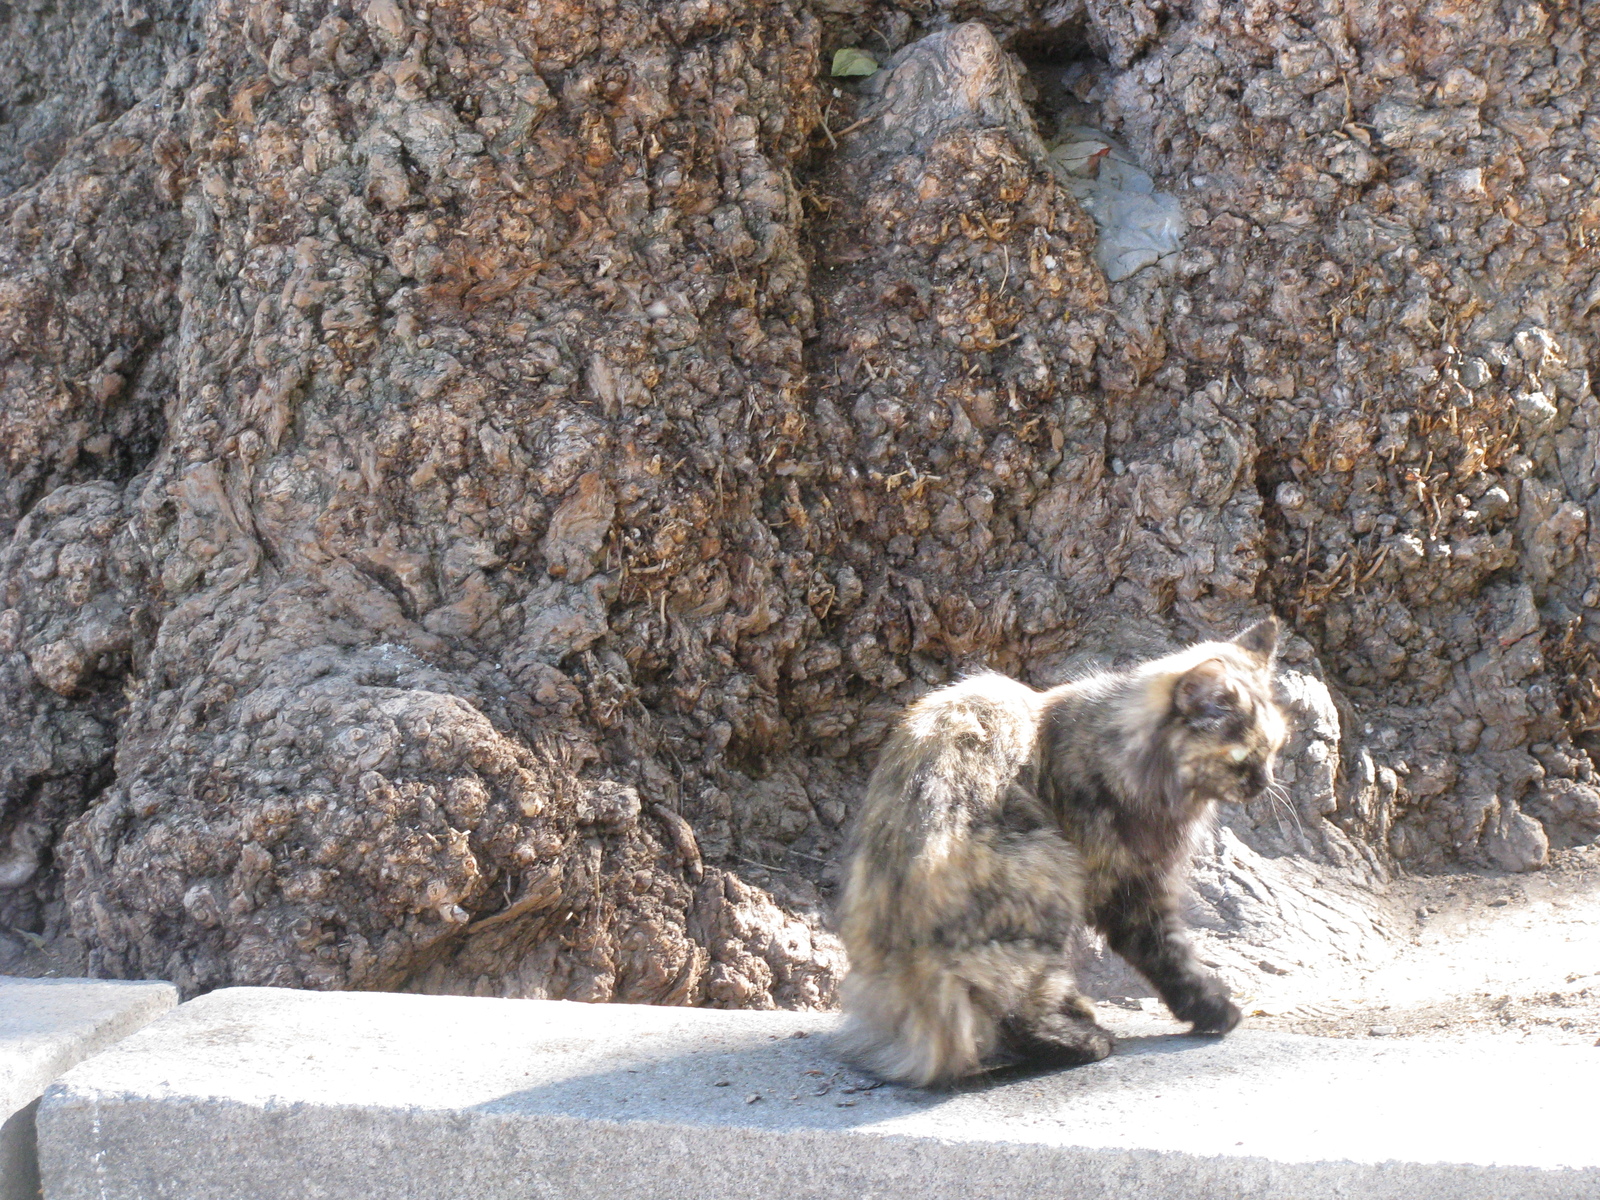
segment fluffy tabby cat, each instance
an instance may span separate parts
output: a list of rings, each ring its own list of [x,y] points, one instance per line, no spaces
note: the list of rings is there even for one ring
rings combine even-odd
[[[852,966],[843,989],[845,1052],[883,1078],[927,1086],[1018,1061],[1062,1065],[1095,1061],[1111,1053],[1113,1039],[1076,988],[1069,958],[1073,933],[1087,923],[1150,981],[1174,1015],[1200,1033],[1225,1034],[1241,1017],[1223,985],[1199,967],[1177,914],[1193,834],[1218,800],[1254,796],[1272,784],[1272,761],[1286,734],[1270,683],[1279,626],[1269,617],[1228,642],[1206,642],[1122,672],[1098,674],[1042,693],[998,674],[977,674],[914,703],[882,752],[857,824],[839,921]]]

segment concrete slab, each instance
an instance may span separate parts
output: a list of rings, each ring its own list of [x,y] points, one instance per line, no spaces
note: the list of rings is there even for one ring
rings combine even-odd
[[[1128,1038],[1110,1060],[1085,1068],[940,1092],[871,1086],[829,1055],[830,1015],[711,1011],[462,998],[230,989],[194,1000],[66,1076],[45,1095],[38,1122],[47,1200],[323,1198],[709,1200],[899,1197],[1025,1200],[1030,1197],[1429,1198],[1571,1198],[1600,1196],[1600,1137],[1595,1136],[1600,1050],[1329,1040],[1246,1031],[1222,1041],[1157,1036]]]
[[[165,982],[74,979],[31,979],[0,976],[0,1117],[8,1117],[39,1097],[47,1085],[69,1068],[143,1026],[177,1004],[177,990]]]
[[[0,1122],[0,1200],[38,1196],[38,1182],[34,1148],[34,1114],[37,1100],[47,1086],[63,1072],[177,1005],[177,990],[168,983],[0,977]]]

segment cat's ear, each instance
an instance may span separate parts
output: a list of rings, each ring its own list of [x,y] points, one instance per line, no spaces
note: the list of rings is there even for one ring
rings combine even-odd
[[[1237,706],[1238,695],[1225,663],[1219,659],[1208,659],[1191,668],[1178,677],[1174,690],[1174,706],[1178,713],[1187,718],[1219,716]]]
[[[1251,626],[1233,639],[1234,643],[1249,653],[1263,664],[1269,663],[1276,651],[1281,625],[1275,616],[1269,616]]]

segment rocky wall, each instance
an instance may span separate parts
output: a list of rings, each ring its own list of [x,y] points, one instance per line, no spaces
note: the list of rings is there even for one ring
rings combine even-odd
[[[229,0],[194,13],[194,52],[0,199],[7,531],[0,624],[0,898],[13,925],[84,942],[96,971],[173,977],[190,991],[236,982],[741,1005],[827,1005],[842,962],[824,917],[839,841],[877,744],[906,701],[980,663],[1044,684],[1237,628],[1270,609],[1291,622],[1281,683],[1298,728],[1283,770],[1288,798],[1230,811],[1198,874],[1196,920],[1220,939],[1359,958],[1383,932],[1358,899],[1395,867],[1469,862],[1523,870],[1600,831],[1593,777],[1596,455],[1586,355],[1593,332],[1589,33],[1579,14],[1537,6],[1047,5],[408,3]],[[1097,228],[1046,165],[1045,145],[1069,123],[1105,128],[1183,208],[1187,232],[1176,260],[1109,283],[1093,259]],[[820,73],[837,45],[863,44],[891,67],[857,86]]]

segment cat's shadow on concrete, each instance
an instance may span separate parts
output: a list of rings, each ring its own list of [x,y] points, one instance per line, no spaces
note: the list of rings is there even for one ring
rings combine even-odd
[[[964,1110],[974,1103],[1020,1113],[1103,1090],[1127,1091],[1131,1081],[1117,1063],[1128,1058],[1189,1053],[1218,1045],[1218,1038],[1178,1034],[1120,1037],[1111,1059],[1076,1067],[1007,1066],[945,1087],[921,1088],[885,1083],[839,1059],[825,1031],[806,1036],[770,1036],[763,1042],[683,1053],[655,1052],[645,1044],[620,1045],[607,1054],[605,1068],[585,1071],[581,1063],[537,1073],[558,1075],[475,1106],[474,1111],[490,1114],[536,1114],[597,1120],[767,1129],[771,1131],[841,1129],[871,1125],[919,1112],[932,1113],[950,1104]]]

